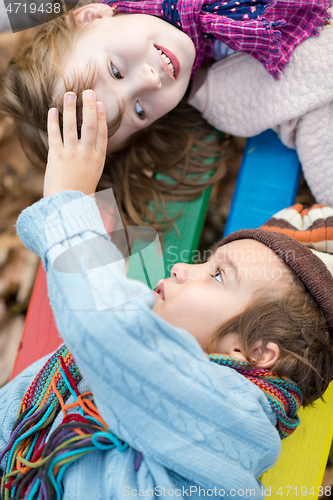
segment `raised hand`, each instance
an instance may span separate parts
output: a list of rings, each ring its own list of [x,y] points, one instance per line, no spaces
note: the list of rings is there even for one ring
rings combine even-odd
[[[48,134],[49,146],[48,161],[44,181],[44,197],[49,196],[63,190],[76,190],[88,195],[94,193],[103,171],[107,147],[108,134],[104,104],[96,101],[96,93],[91,90],[86,90],[83,95],[83,121],[81,131],[81,139],[79,140],[77,134],[76,107],[76,95],[72,92],[67,92],[64,96],[63,125],[63,141],[60,132],[58,109],[50,108],[48,115]]]

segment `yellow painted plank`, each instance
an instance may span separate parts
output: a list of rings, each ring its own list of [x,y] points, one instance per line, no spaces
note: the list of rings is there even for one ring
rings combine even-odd
[[[261,476],[261,480],[268,490],[267,495],[275,499],[298,500],[302,498],[316,499],[322,493],[321,488],[322,481],[333,436],[333,383],[331,383],[324,396],[326,403],[318,400],[312,407],[300,410],[299,415],[301,424],[294,434],[283,441],[281,454],[275,466]]]

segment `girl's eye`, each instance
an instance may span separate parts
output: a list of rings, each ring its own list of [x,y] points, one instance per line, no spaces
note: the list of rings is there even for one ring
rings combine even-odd
[[[110,62],[110,69],[111,75],[112,77],[119,80],[123,78],[123,77],[117,68]]]
[[[142,120],[145,118],[145,113],[143,109],[138,102],[136,102],[135,107],[135,111],[138,117]]]
[[[217,279],[217,281],[219,281],[222,285],[223,283],[223,279],[222,274],[220,269],[218,269],[214,275],[211,276]]]

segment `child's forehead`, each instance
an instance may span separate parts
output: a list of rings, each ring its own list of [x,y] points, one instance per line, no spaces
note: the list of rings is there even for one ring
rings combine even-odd
[[[266,292],[279,293],[285,289],[285,285],[290,285],[290,269],[284,261],[270,248],[264,244],[253,239],[239,239],[218,247],[212,256],[211,261],[214,267],[220,269],[227,280],[231,283],[237,283],[244,290],[265,290]]]
[[[239,239],[218,247],[215,250],[212,256],[214,260],[221,263],[230,261],[230,259],[240,263],[244,262],[258,262],[267,264],[270,262],[279,263],[283,262],[279,256],[271,249],[267,246],[260,242],[252,239]]]

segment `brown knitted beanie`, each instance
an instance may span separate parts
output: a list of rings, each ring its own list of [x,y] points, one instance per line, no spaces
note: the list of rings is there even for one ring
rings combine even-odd
[[[233,241],[243,239],[254,239],[264,244],[274,251],[295,273],[318,303],[329,323],[333,339],[333,208],[317,205],[310,208],[304,208],[302,204],[297,204],[292,207],[282,210],[276,214],[258,229],[247,229],[234,232],[222,239],[218,246],[224,245]]]

